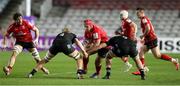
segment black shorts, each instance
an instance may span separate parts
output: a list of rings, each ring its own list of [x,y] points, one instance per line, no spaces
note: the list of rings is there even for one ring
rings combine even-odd
[[[97,53],[99,54],[97,55],[103,58],[105,58],[107,53],[108,52],[110,48],[108,47],[104,48],[99,49]]]
[[[23,49],[35,48],[35,46],[33,42],[22,42],[18,41],[14,44],[17,45],[19,45],[23,47]]]
[[[75,48],[71,45],[73,44],[61,44],[57,45],[53,45],[49,48],[49,52],[54,55],[55,55],[60,52],[65,53],[63,54],[68,55],[75,51]]]
[[[125,55],[125,57],[129,56],[133,58],[137,56],[138,52],[137,48],[136,47],[136,43],[132,43],[124,45],[123,45],[119,47],[114,47],[113,46],[112,51],[116,56],[120,57],[124,57]]]
[[[146,45],[148,49],[152,49],[158,46],[158,40],[156,39],[151,41],[145,42],[144,46],[145,45]]]

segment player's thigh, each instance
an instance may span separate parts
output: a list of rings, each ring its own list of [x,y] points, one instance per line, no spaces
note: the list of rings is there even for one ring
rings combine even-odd
[[[67,55],[70,57],[76,59],[80,59],[81,57],[81,56],[79,52],[80,51],[75,50],[71,53]]]
[[[30,52],[34,52],[38,50],[35,48],[28,48],[27,50]]]
[[[117,55],[111,50],[109,50],[106,55],[106,58],[112,59],[113,57],[117,57]]]
[[[99,59],[100,58],[105,58],[107,53],[108,53],[109,49],[110,48],[102,48],[97,51]]]
[[[13,56],[17,56],[18,54],[22,52],[23,48],[23,46],[16,44],[13,49]]]
[[[146,45],[143,45],[140,50],[139,54],[140,58],[144,58],[144,54],[147,52],[148,52],[149,49],[148,49]]]
[[[159,58],[161,58],[161,54],[159,48],[160,47],[155,47],[151,49],[152,54],[153,52],[154,57]]]

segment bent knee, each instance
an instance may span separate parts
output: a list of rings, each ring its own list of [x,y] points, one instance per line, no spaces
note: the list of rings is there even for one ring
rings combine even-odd
[[[75,59],[76,60],[81,58],[81,54],[76,50],[74,52],[68,55],[69,56]]]

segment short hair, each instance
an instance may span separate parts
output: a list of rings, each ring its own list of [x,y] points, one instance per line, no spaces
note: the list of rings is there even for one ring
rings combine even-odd
[[[144,8],[140,7],[139,6],[136,10],[144,11]]]
[[[20,13],[15,13],[13,16],[13,20],[16,20],[21,16],[23,15]]]

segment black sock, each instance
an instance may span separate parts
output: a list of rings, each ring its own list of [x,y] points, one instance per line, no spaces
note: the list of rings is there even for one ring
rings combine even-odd
[[[77,72],[77,74],[81,74],[80,75],[84,73],[84,70],[82,69],[78,69]]]
[[[33,75],[34,75],[37,71],[34,69],[29,73]]]
[[[144,69],[140,69],[139,71],[140,71],[142,81],[143,80],[145,80],[145,76]]]
[[[107,67],[106,70],[106,76],[110,76],[111,74],[111,68]]]

